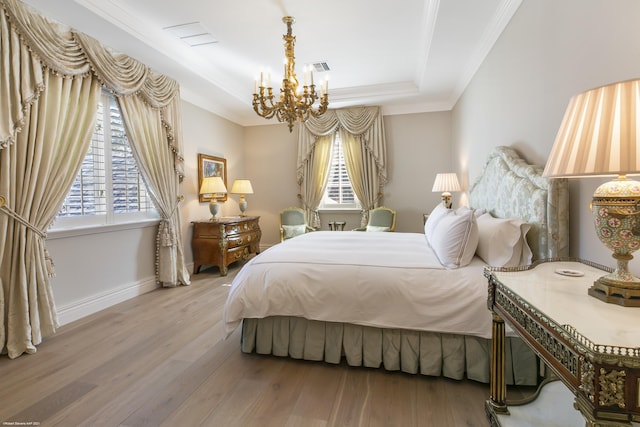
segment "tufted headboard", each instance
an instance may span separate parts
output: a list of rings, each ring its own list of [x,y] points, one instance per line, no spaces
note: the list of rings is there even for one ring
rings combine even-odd
[[[532,225],[527,238],[534,259],[565,257],[569,255],[569,205],[568,184],[566,179],[551,179],[542,177],[543,168],[539,166],[529,165],[510,147],[499,146],[493,149],[484,166],[483,171],[469,190],[470,208],[485,209],[495,217],[504,218],[518,218]]]

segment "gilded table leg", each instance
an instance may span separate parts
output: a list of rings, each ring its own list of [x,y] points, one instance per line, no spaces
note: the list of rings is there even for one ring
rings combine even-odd
[[[490,383],[490,399],[487,403],[489,409],[493,410],[496,414],[509,414],[506,402],[505,362],[505,326],[504,322],[499,315],[493,313],[491,368]]]

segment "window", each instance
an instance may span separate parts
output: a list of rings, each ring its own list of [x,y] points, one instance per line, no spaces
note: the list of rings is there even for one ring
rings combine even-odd
[[[344,159],[344,154],[341,139],[339,133],[336,133],[333,140],[330,170],[327,186],[320,205],[319,209],[360,209],[361,205],[354,192],[350,180],[348,176]]]
[[[157,218],[157,214],[149,197],[148,192],[139,172],[126,135],[123,120],[115,97],[111,94],[103,93],[98,108],[94,132],[89,149],[84,159],[80,170],[58,214],[55,225],[70,226],[111,224],[147,218]]]

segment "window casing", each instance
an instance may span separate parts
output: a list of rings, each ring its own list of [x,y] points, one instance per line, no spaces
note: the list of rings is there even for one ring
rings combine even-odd
[[[330,210],[349,209],[361,209],[361,205],[353,190],[346,168],[342,143],[339,133],[335,133],[332,143],[332,151],[329,176],[327,186],[318,209]]]
[[[124,124],[116,99],[112,94],[103,93],[99,103],[94,132],[90,145],[79,172],[57,216],[53,228],[69,228],[96,225],[107,225],[155,218],[159,217],[149,197],[147,188],[139,172],[126,135]]]

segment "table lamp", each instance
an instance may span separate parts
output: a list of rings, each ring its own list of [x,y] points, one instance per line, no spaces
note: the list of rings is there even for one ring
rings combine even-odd
[[[219,211],[219,205],[217,202],[217,195],[227,193],[226,187],[221,177],[214,176],[204,178],[200,190],[200,194],[206,195],[206,194],[210,195],[210,201],[209,208],[212,215],[211,220],[215,220],[216,217]]]
[[[241,216],[246,216],[247,204],[245,197],[246,194],[253,194],[253,191],[251,183],[249,180],[239,179],[234,181],[232,185],[231,194],[240,194],[239,207],[241,212]]]
[[[447,209],[450,209],[452,205],[452,196],[451,192],[456,191],[461,191],[461,189],[457,177],[456,173],[438,173],[436,176],[435,181],[433,185],[432,192],[442,192],[442,201],[444,205]]]
[[[574,96],[568,106],[543,173],[547,177],[586,177],[615,176],[613,180],[603,184],[596,189],[591,204],[596,232],[601,242],[612,252],[617,265],[613,272],[596,280],[587,293],[603,301],[624,306],[640,306],[640,280],[628,271],[628,262],[633,258],[633,254],[640,246],[640,182],[629,179],[626,175],[640,173],[640,80],[631,80],[599,87]]]

